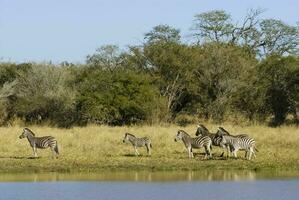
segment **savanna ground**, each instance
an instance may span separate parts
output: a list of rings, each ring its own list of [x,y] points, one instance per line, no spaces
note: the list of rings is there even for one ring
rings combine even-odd
[[[223,149],[214,146],[213,153],[214,158],[210,160],[203,160],[203,156],[204,149],[194,150],[195,154],[195,159],[188,159],[188,155],[182,142],[174,142],[174,137],[178,129],[182,129],[186,131],[191,135],[195,136],[196,125],[192,125],[182,128],[174,125],[162,126],[143,126],[121,127],[95,126],[77,127],[70,129],[59,129],[47,127],[40,127],[36,126],[28,127],[38,136],[52,135],[57,138],[59,145],[60,157],[57,159],[53,159],[50,149],[44,150],[38,150],[39,159],[32,159],[32,150],[27,140],[18,138],[22,131],[22,127],[0,128],[0,172],[90,172],[122,170],[148,170],[152,171],[189,170],[201,170],[205,169],[218,170],[299,170],[299,129],[295,126],[284,126],[276,128],[271,128],[264,126],[236,126],[225,124],[223,126],[233,134],[242,133],[246,133],[256,139],[258,150],[257,157],[248,162],[243,157],[245,152],[238,152],[239,159],[227,159],[219,157]],[[134,156],[134,150],[130,144],[124,144],[122,140],[125,132],[129,132],[139,137],[144,136],[150,137],[153,145],[152,156],[147,156],[145,148],[139,149],[141,156]],[[215,124],[205,124],[211,131],[215,131],[219,125]]]

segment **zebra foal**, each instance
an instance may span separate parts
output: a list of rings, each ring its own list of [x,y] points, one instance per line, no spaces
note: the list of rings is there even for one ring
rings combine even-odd
[[[145,146],[147,150],[148,155],[151,155],[151,151],[152,147],[151,140],[147,137],[138,138],[132,134],[128,133],[125,133],[124,140],[123,138],[123,143],[126,143],[124,142],[129,141],[132,145],[133,146],[135,151],[135,155],[138,156],[139,154],[138,149],[137,151],[137,147],[143,147]]]
[[[202,136],[193,138],[186,132],[182,130],[179,130],[176,135],[174,141],[176,142],[180,140],[182,140],[185,146],[188,151],[189,158],[193,158],[194,156],[192,150],[194,148],[198,149],[204,147],[205,149],[205,160],[207,157],[212,158],[211,149],[211,144],[212,142],[209,136]]]
[[[20,139],[27,138],[29,143],[33,150],[34,156],[34,157],[38,157],[37,152],[37,148],[42,149],[44,149],[50,147],[52,151],[53,154],[54,155],[52,156],[57,158],[59,154],[57,141],[54,137],[50,136],[39,137],[35,137],[35,134],[28,128],[24,128],[22,133],[19,137]]]

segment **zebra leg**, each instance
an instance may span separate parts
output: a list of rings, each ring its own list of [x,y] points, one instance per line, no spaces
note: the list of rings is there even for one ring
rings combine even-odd
[[[145,144],[147,151],[147,152],[150,157],[151,153],[151,150],[149,145],[151,144],[147,144],[146,146]]]
[[[228,146],[225,148],[227,149],[227,153],[226,157],[229,158],[230,156],[230,147]]]
[[[237,158],[237,150],[234,150],[233,152],[234,158]]]
[[[38,157],[36,147],[35,146],[31,147],[33,148],[34,157],[37,158]]]
[[[52,154],[52,158],[58,158],[58,155],[55,150],[55,147],[52,146],[51,148]]]
[[[248,160],[250,160],[252,155],[252,153],[255,157],[253,149],[251,146],[249,150],[249,155]]]
[[[211,156],[211,154],[209,146],[205,146],[204,149],[205,147],[205,155],[204,159],[210,158]]]
[[[134,146],[135,152],[135,156],[138,156],[139,154],[139,153],[136,146]]]
[[[209,158],[212,158],[211,147],[211,145],[209,145],[208,148]]]
[[[255,152],[253,147],[252,149],[252,154],[254,157],[255,159],[256,157]]]
[[[190,147],[189,146],[187,150],[188,150],[189,159],[190,158],[194,157],[193,156],[192,148]]]

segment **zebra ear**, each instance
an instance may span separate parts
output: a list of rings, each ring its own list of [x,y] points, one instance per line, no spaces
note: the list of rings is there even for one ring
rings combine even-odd
[[[201,127],[199,126],[201,125],[197,125],[197,128]]]

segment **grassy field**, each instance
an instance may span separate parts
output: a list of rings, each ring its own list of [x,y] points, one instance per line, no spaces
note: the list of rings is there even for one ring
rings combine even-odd
[[[188,159],[188,154],[184,147],[182,142],[174,142],[174,137],[177,131],[180,127],[173,125],[168,126],[149,126],[115,127],[99,126],[77,127],[70,129],[59,129],[47,127],[29,127],[38,136],[52,135],[57,138],[59,143],[60,157],[57,159],[52,159],[50,149],[42,150],[38,150],[39,158],[35,159],[30,158],[32,155],[32,150],[27,140],[18,138],[22,131],[22,127],[0,128],[0,172],[90,172],[118,170],[149,170],[153,171],[172,170],[201,170],[205,169],[218,170],[233,170],[237,169],[252,170],[273,170],[277,169],[290,170],[299,170],[299,128],[288,126],[276,128],[271,128],[264,126],[242,126],[222,125],[233,134],[240,133],[246,133],[256,139],[259,151],[256,158],[250,161],[244,160],[243,158],[235,159],[223,159],[219,157],[222,150],[216,147],[213,148],[213,154],[214,158],[211,160],[203,160],[203,149],[199,150],[195,150],[196,154],[194,159]],[[133,149],[130,144],[123,144],[122,140],[125,132],[129,132],[139,136],[147,136],[151,138],[153,146],[152,156],[148,157],[144,148],[139,150],[141,156],[135,157]],[[196,125],[181,128],[193,136],[196,129]],[[212,131],[217,130],[217,125],[211,124],[205,124]],[[239,156],[243,156],[245,152],[239,152]]]

